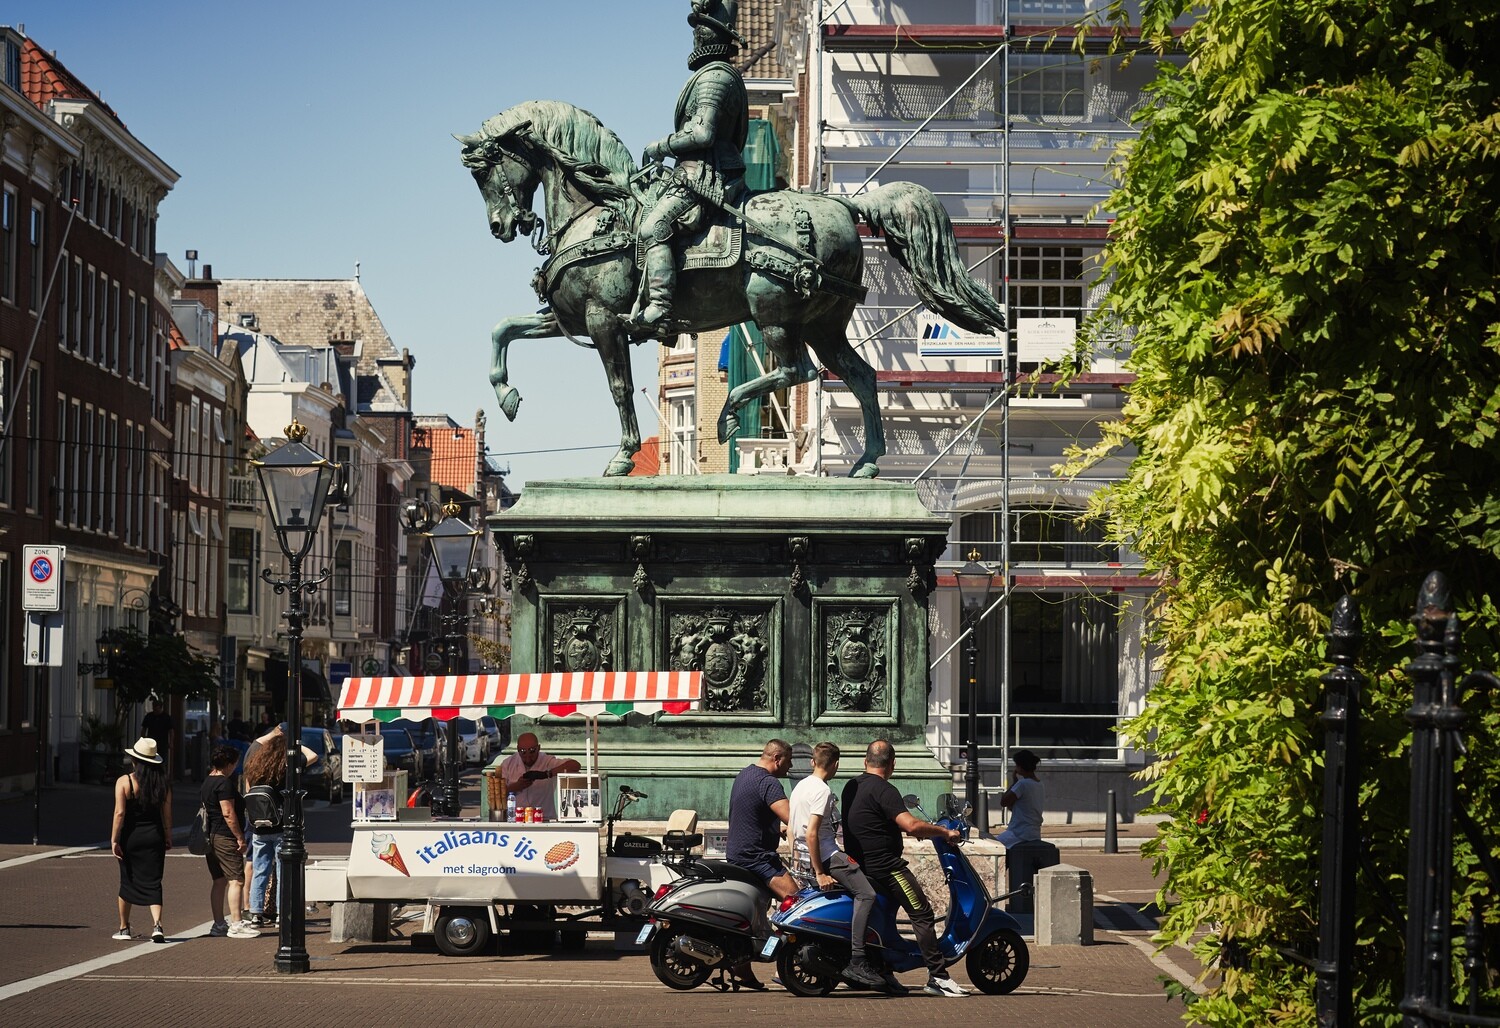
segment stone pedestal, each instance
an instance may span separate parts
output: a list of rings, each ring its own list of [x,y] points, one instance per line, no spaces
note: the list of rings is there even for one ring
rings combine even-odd
[[[382,901],[372,902],[344,901],[331,903],[330,930],[330,941],[334,943],[359,942],[389,942],[391,903]]]
[[[928,608],[935,559],[945,547],[948,521],[927,513],[910,485],[842,479],[716,475],[530,483],[516,506],[488,520],[505,559],[505,579],[512,594],[512,671],[697,670],[705,675],[702,709],[649,722],[614,716],[600,718],[600,749],[607,796],[628,783],[651,797],[634,815],[665,818],[675,808],[693,808],[706,820],[725,818],[730,781],[775,736],[795,745],[832,741],[844,750],[842,777],[858,773],[864,747],[874,738],[888,738],[898,750],[895,786],[921,796],[928,810],[937,794],[951,791],[951,776],[924,745],[927,712]],[[584,758],[584,735],[580,721],[544,717],[533,725],[517,716],[511,738],[532,727],[549,753]]]
[[[1069,945],[1088,945],[1093,943],[1093,898],[1091,873],[1081,868],[1065,864],[1058,864],[1038,871],[1035,878],[1036,896],[1035,937],[1038,946]]]

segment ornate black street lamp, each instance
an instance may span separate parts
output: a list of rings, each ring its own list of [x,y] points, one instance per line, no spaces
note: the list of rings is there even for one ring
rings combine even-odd
[[[474,558],[481,531],[460,519],[461,507],[451,501],[442,507],[443,520],[426,533],[433,562],[448,594],[448,611],[443,617],[446,670],[449,675],[456,673],[468,619],[467,602],[468,592],[475,575]],[[461,811],[459,796],[459,734],[457,719],[450,719],[447,725],[448,761],[443,773],[443,814],[457,817]]]
[[[968,630],[967,649],[969,675],[965,699],[966,708],[965,771],[965,798],[971,810],[971,817],[979,817],[979,788],[977,659],[978,655],[977,637],[980,621],[988,605],[993,583],[992,570],[979,562],[980,551],[973,548],[967,556],[967,563],[956,572],[964,623]],[[981,830],[987,830],[988,825],[982,825]]]
[[[340,467],[303,444],[308,429],[294,420],[286,429],[287,442],[258,460],[252,460],[267,502],[279,546],[288,560],[289,572],[287,579],[275,579],[267,566],[261,576],[278,594],[289,593],[289,609],[284,613],[288,626],[289,648],[287,699],[287,765],[283,809],[284,831],[278,887],[280,913],[279,946],[274,959],[275,970],[286,974],[305,973],[311,968],[305,942],[305,846],[303,810],[301,734],[302,678],[301,638],[304,622],[303,593],[310,594],[331,575],[328,568],[304,583],[300,564],[314,544],[328,491]]]

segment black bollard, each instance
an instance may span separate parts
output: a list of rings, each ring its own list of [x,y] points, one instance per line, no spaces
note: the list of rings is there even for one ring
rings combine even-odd
[[[1109,854],[1114,854],[1118,852],[1116,800],[1116,791],[1112,789],[1107,791],[1107,805],[1104,844],[1104,853]]]

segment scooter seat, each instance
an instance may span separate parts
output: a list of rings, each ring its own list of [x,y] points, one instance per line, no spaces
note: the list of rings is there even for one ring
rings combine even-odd
[[[706,868],[716,876],[727,880],[740,882],[769,890],[765,881],[760,875],[726,861],[714,859],[697,861],[700,867]]]

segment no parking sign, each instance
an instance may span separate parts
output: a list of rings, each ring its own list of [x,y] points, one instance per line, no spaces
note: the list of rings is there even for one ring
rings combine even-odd
[[[65,554],[65,546],[36,546],[28,545],[23,548],[24,569],[22,597],[24,610],[53,612],[60,611],[62,607],[63,562]]]

